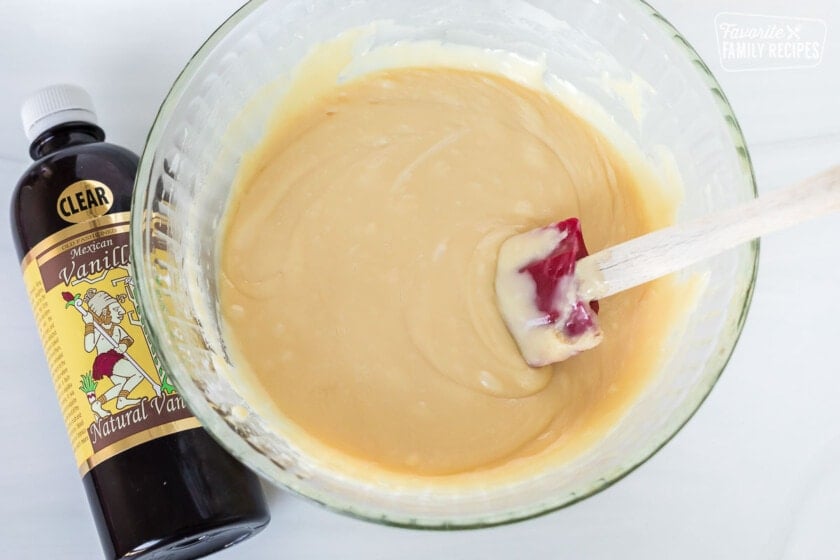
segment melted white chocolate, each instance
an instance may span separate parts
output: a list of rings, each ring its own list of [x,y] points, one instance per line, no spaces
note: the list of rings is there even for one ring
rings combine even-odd
[[[546,92],[536,91],[496,75],[437,67],[392,69],[361,76],[325,90],[319,97],[280,114],[265,141],[243,166],[227,214],[221,246],[220,299],[229,341],[241,368],[248,370],[297,445],[320,453],[327,449],[349,465],[366,465],[366,476],[459,476],[492,470],[502,476],[537,455],[558,461],[595,440],[613,423],[660,363],[660,342],[677,316],[681,291],[667,279],[611,298],[600,309],[605,341],[600,347],[552,367],[533,369],[524,362],[497,309],[494,288],[497,253],[502,242],[513,235],[568,216],[578,216],[586,228],[588,246],[593,252],[668,223],[671,213],[651,213],[644,185],[651,177],[621,157],[604,137]]]

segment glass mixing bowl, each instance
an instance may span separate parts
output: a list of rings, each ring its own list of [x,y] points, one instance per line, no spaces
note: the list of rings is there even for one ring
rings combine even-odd
[[[161,108],[145,146],[134,195],[131,234],[135,281],[151,340],[191,409],[206,427],[232,454],[274,483],[340,512],[383,523],[426,528],[478,527],[522,519],[568,505],[610,485],[650,457],[680,429],[707,396],[733,351],[748,309],[757,263],[757,244],[743,246],[686,271],[703,275],[708,281],[686,328],[668,340],[671,355],[619,422],[602,440],[577,458],[528,479],[504,485],[460,491],[397,487],[360,481],[325,467],[318,457],[304,455],[283,434],[274,432],[237,387],[236,365],[226,353],[216,301],[217,230],[241,156],[258,144],[280,97],[256,94],[289,73],[312,47],[345,31],[380,19],[394,23],[374,35],[371,46],[423,40],[502,50],[543,62],[568,91],[596,102],[656,167],[676,169],[686,192],[677,217],[680,222],[756,196],[752,170],[740,128],[716,80],[684,38],[646,3],[631,0],[253,0],[237,12],[211,36],[182,71]]]

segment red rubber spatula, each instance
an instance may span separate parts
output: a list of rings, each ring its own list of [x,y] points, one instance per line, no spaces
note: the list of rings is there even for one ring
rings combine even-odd
[[[575,218],[513,236],[502,244],[497,265],[496,296],[500,313],[527,363],[535,368],[560,361],[599,344],[603,337],[597,322],[597,301],[677,271],[763,235],[840,210],[840,166],[835,166],[817,175],[719,213],[652,232],[587,256],[580,225]]]

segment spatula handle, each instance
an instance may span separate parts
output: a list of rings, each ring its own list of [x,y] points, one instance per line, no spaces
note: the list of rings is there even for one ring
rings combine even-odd
[[[658,230],[591,255],[579,261],[578,266],[582,294],[589,299],[601,299],[677,271],[763,235],[801,223],[828,213],[840,210],[840,166],[834,166],[826,171],[788,187],[777,190],[730,209],[689,222]]]

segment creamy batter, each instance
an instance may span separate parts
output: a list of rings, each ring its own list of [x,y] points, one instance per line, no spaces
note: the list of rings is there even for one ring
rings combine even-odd
[[[668,224],[673,216],[652,202],[639,167],[628,163],[601,134],[547,92],[534,90],[497,75],[446,68],[403,68],[375,72],[346,81],[280,117],[260,147],[243,166],[228,210],[221,245],[220,302],[229,340],[240,366],[246,366],[283,421],[301,433],[297,445],[321,445],[352,461],[383,472],[419,476],[511,471],[545,459],[562,460],[597,440],[617,419],[660,363],[662,342],[675,318],[681,291],[667,279],[610,298],[601,304],[602,345],[557,365],[535,369],[527,366],[502,321],[493,295],[496,260],[501,243],[512,235],[572,216],[579,217],[591,252]]]

